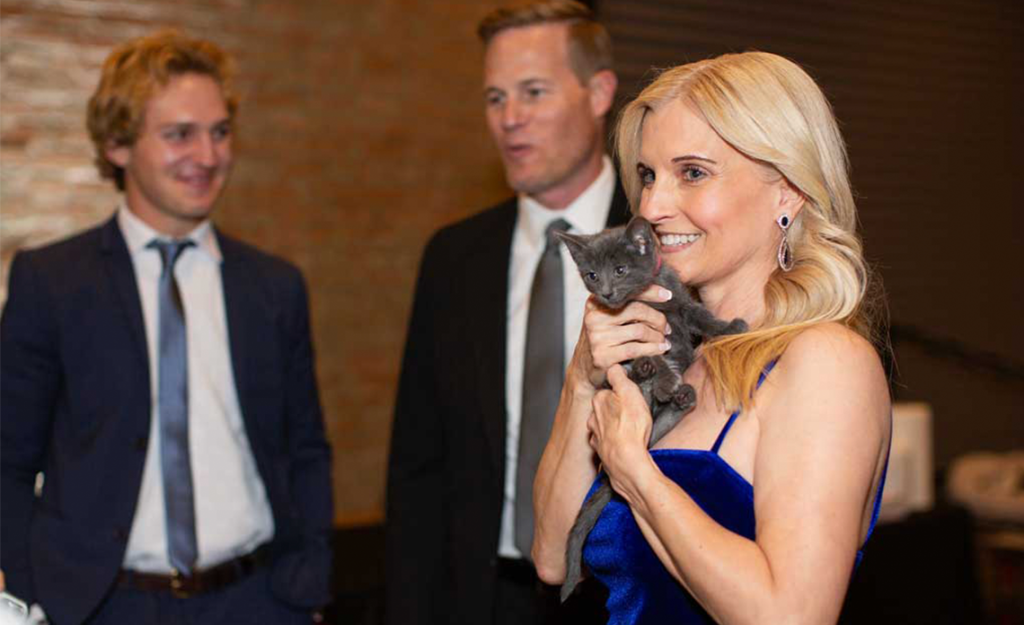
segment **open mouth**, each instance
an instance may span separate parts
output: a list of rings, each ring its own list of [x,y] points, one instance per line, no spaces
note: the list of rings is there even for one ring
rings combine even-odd
[[[507,156],[512,159],[520,159],[528,155],[533,148],[527,144],[515,144],[513,145],[507,145],[504,150]]]

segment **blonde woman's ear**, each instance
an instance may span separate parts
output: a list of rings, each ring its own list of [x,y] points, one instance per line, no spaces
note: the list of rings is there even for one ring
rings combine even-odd
[[[795,219],[804,205],[806,198],[803,194],[786,179],[783,177],[779,182],[779,196],[778,207],[780,210],[780,215],[784,213],[788,214],[791,220]]]

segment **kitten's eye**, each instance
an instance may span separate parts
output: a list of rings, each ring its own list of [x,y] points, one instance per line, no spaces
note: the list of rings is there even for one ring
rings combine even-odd
[[[617,276],[622,276],[626,274],[627,270],[626,266],[622,265],[618,266],[616,266],[614,271]]]
[[[596,272],[592,272],[587,272],[585,275],[585,279],[591,282],[596,282],[598,278]]]

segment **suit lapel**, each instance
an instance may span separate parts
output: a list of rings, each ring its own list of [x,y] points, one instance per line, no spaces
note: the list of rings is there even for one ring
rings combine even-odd
[[[628,201],[620,181],[616,178],[616,183],[606,225],[608,228],[626,224],[632,216],[630,212]]]
[[[232,240],[224,236],[215,228],[215,232],[223,260],[221,270],[230,354],[237,393],[243,418],[247,425],[249,418],[253,414],[249,399],[250,382],[251,376],[247,366],[247,337],[251,338],[257,336],[249,326],[251,317],[246,311],[259,310],[258,296],[252,291],[252,282],[246,278],[245,267]],[[250,441],[254,440],[251,431],[249,437]]]
[[[148,352],[141,301],[132,260],[115,216],[101,227],[100,248],[107,274],[115,292],[135,347],[135,354],[139,357],[142,368],[148,373]]]
[[[474,257],[478,262],[473,272],[478,277],[470,287],[475,290],[470,297],[476,300],[474,308],[480,312],[474,320],[475,331],[467,336],[474,336],[476,375],[485,438],[494,464],[499,468],[504,467],[507,413],[506,402],[507,314],[509,266],[513,233],[516,219],[516,200],[512,199],[502,206],[499,222],[492,232],[482,233],[478,240],[485,243]]]

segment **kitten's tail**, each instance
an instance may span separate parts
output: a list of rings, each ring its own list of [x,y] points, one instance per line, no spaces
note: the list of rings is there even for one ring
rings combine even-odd
[[[566,551],[566,575],[560,594],[562,604],[566,601],[583,578],[582,563],[582,553],[586,540],[604,508],[611,499],[613,492],[606,476],[602,476],[602,483],[582,507],[569,534]]]

